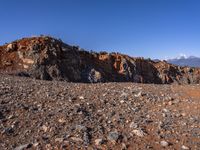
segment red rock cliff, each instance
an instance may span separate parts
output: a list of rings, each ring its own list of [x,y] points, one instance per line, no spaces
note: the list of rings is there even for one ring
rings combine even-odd
[[[44,36],[38,37],[26,38],[19,40],[13,42],[9,44],[6,44],[0,47],[0,72],[13,73],[19,75],[28,76],[33,77],[38,79],[53,80],[63,80],[73,82],[133,82],[146,83],[167,84],[171,83],[188,84],[196,84],[200,82],[200,68],[181,67],[170,64],[164,61],[155,62],[141,58],[133,58],[126,55],[121,54],[117,53],[111,53],[109,54],[105,52],[98,53],[94,52],[89,52],[81,50],[77,47],[68,45],[59,40],[50,37]]]

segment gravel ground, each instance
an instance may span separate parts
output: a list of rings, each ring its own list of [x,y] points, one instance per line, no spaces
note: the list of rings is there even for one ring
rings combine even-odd
[[[158,150],[162,149],[171,150],[175,149],[180,150],[185,150],[189,149],[194,150],[200,150],[200,85],[162,85],[148,84],[124,83],[102,83],[94,84],[72,83],[53,81],[45,81],[11,76],[0,74],[0,149],[14,149],[18,150],[27,149],[75,149],[104,150],[111,149],[116,150],[121,149],[140,150],[153,149]]]

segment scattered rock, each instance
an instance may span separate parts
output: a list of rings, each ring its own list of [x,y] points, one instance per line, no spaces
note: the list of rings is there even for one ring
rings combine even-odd
[[[84,132],[83,139],[85,145],[89,145],[90,143],[90,136],[88,132]]]
[[[102,139],[96,139],[95,141],[95,145],[100,145],[104,143],[104,140]]]
[[[55,142],[59,142],[60,143],[64,141],[64,138],[57,138],[56,137]]]
[[[170,145],[169,144],[167,141],[161,141],[160,143],[162,147],[166,147]]]
[[[141,97],[142,96],[142,92],[141,91],[139,92],[133,96],[137,97]]]
[[[83,96],[79,96],[80,101],[81,100],[84,100],[84,97]]]
[[[84,141],[80,138],[76,137],[71,137],[72,140],[78,142],[82,142]]]
[[[86,127],[82,125],[76,125],[76,131],[77,129],[80,133],[80,131],[83,132],[87,131],[87,127]]]
[[[127,147],[125,143],[122,143],[122,145],[121,150],[127,150]]]
[[[32,147],[32,144],[23,144],[25,145],[21,145],[15,148],[14,150],[22,150],[27,149]]]
[[[43,125],[42,128],[43,131],[46,132],[47,132],[48,128],[46,125]]]
[[[143,137],[147,134],[145,133],[144,132],[144,131],[140,129],[135,129],[131,131],[136,135],[140,137]]]
[[[189,150],[190,148],[184,145],[182,145],[181,148],[183,150]]]
[[[113,142],[113,143],[117,142],[118,138],[119,140],[120,134],[117,132],[111,132],[107,135],[109,136],[107,137],[109,141]]]
[[[136,122],[131,122],[129,126],[131,128],[136,128],[134,129],[138,128],[138,124],[134,123]]]
[[[186,85],[167,85],[145,84],[123,83],[108,83],[88,84],[72,83],[53,81],[52,82],[32,79],[25,77],[18,77],[2,74],[1,73],[0,78],[0,129],[1,149],[13,149],[19,146],[26,147],[22,144],[31,142],[34,145],[29,149],[88,149],[92,148],[107,149],[153,149],[161,147],[160,149],[177,149],[179,145],[179,149],[198,149],[199,145],[199,107],[199,93],[200,87],[196,85],[184,86]],[[174,100],[179,99],[180,101],[172,106],[168,105],[169,97],[173,97]],[[140,91],[145,91],[146,95],[139,98],[133,96]],[[84,96],[83,100],[79,100],[79,96]],[[67,99],[71,96],[71,102]],[[125,103],[119,103],[122,99]],[[162,104],[166,101],[166,105]],[[185,116],[181,115],[185,112]],[[161,142],[162,140],[168,143]]]

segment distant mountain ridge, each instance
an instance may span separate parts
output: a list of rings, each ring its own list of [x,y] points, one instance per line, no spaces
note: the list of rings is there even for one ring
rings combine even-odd
[[[167,62],[175,65],[183,66],[196,67],[200,67],[200,58],[195,56],[191,56],[187,57],[185,56],[181,56],[173,59],[168,59]]]

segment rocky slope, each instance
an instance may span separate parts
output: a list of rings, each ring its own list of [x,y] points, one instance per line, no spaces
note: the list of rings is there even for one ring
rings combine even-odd
[[[171,83],[188,84],[192,83],[196,84],[200,82],[200,69],[187,67],[179,67],[168,63],[164,61],[156,62],[150,60],[146,60],[142,58],[133,58],[126,55],[121,54],[117,53],[109,53],[103,52],[97,53],[84,51],[75,46],[71,46],[64,43],[60,40],[45,36],[38,37],[26,38],[12,42],[12,43],[4,45],[0,47],[0,71],[6,73],[10,73],[25,76],[29,76],[37,79],[54,80],[62,80],[72,82],[88,82],[92,83],[99,82],[123,82],[152,83],[160,84],[165,83]]]
[[[0,75],[0,150],[20,150],[24,149],[45,150],[77,149],[100,150],[160,150],[200,150],[200,85],[168,85],[148,84],[126,83],[101,83],[93,84],[71,83],[56,81],[46,81],[27,78],[4,75]]]

